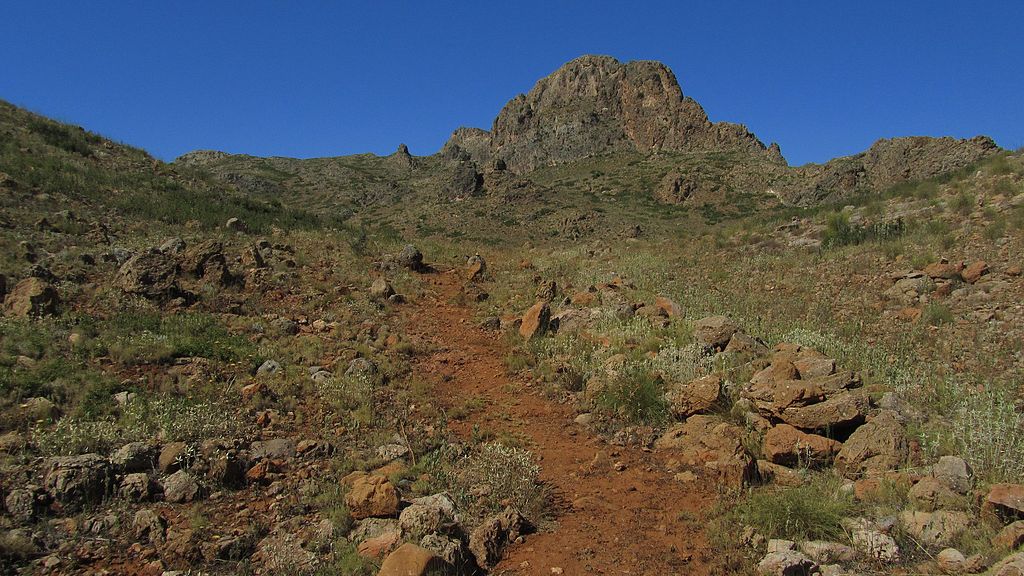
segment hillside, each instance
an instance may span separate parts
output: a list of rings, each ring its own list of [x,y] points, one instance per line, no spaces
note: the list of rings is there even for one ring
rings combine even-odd
[[[1023,566],[1024,432],[1020,383],[1024,377],[1024,153],[999,150],[990,140],[910,137],[881,140],[862,154],[797,168],[738,125],[711,122],[662,65],[583,56],[506,105],[490,131],[461,128],[438,153],[308,159],[264,158],[200,150],[165,164],[145,152],[2,103],[0,114],[0,574],[611,574],[1009,574]]]

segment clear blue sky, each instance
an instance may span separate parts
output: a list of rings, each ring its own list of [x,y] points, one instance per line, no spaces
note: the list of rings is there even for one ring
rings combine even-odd
[[[777,141],[792,165],[862,151],[879,137],[922,134],[967,137],[983,132],[1010,149],[1024,146],[1023,2],[904,1],[708,2],[345,2],[284,0],[137,2],[5,1],[0,26],[0,98],[146,149],[165,160],[194,149],[217,149],[237,153],[307,157],[369,152],[388,154],[404,141],[416,155],[435,153],[456,126],[488,127],[505,102],[566,61],[586,53],[663,61],[677,73],[684,93],[697,99],[714,119],[744,123],[765,142]]]

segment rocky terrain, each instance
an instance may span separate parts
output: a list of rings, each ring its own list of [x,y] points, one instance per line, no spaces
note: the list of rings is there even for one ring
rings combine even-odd
[[[168,164],[135,149],[2,103],[0,116],[0,574],[865,574],[1024,574],[1024,426],[1020,408],[1024,307],[1024,157],[988,140],[913,137],[881,140],[863,154],[795,168],[740,125],[711,122],[662,64],[588,56],[572,61],[505,106],[490,131],[460,127],[438,154],[416,157],[403,145],[394,154],[299,160],[194,152]]]

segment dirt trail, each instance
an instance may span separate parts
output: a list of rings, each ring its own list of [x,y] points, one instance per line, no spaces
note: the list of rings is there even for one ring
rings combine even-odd
[[[471,309],[457,303],[464,282],[458,271],[424,275],[428,292],[410,311],[406,332],[430,344],[431,352],[420,357],[414,368],[417,375],[434,385],[438,403],[452,409],[475,397],[486,400],[488,407],[473,413],[465,420],[451,424],[454,431],[465,438],[476,425],[480,430],[517,435],[539,457],[543,480],[553,492],[556,523],[553,530],[529,535],[523,544],[512,547],[494,573],[550,575],[560,568],[563,574],[623,574],[652,575],[708,573],[708,551],[700,514],[714,503],[715,491],[697,483],[683,484],[667,474],[659,456],[639,449],[610,446],[574,422],[573,408],[546,399],[522,382],[507,376],[503,363],[508,348],[501,336],[485,332],[476,325]],[[590,466],[598,452],[608,456],[602,464]],[[615,462],[625,466],[620,472],[612,467]]]

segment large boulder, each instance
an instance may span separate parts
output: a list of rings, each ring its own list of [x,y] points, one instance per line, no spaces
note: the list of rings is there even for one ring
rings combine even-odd
[[[175,258],[156,249],[150,249],[132,257],[120,267],[115,282],[124,292],[156,301],[166,301],[186,295],[178,283],[179,266]]]
[[[680,419],[685,419],[692,415],[709,412],[723,401],[722,388],[722,379],[716,375],[710,375],[684,383],[676,383],[669,386],[665,394],[666,400],[673,415]]]
[[[56,503],[65,511],[77,511],[90,504],[99,502],[111,492],[114,482],[114,471],[109,461],[98,454],[84,454],[86,455],[58,457],[51,459],[44,480],[43,486]]]
[[[36,277],[30,277],[22,280],[7,294],[4,302],[6,311],[11,315],[25,317],[35,317],[53,315],[58,312],[60,300],[56,290],[51,284],[44,280]]]
[[[918,542],[926,546],[950,546],[970,526],[971,518],[966,512],[941,510],[935,512],[913,511],[908,510],[900,514],[900,523],[904,530]]]
[[[694,326],[694,337],[698,343],[706,348],[721,351],[725,349],[733,335],[739,330],[739,326],[728,317],[719,315],[715,316],[707,317],[697,321]]]
[[[156,451],[154,447],[144,442],[132,442],[121,447],[111,454],[110,461],[117,469],[123,473],[128,473],[145,472],[153,469],[156,463]]]
[[[424,576],[435,573],[446,568],[443,560],[431,551],[411,543],[405,543],[385,558],[376,576]]]
[[[193,475],[184,470],[179,470],[163,480],[162,485],[165,501],[173,503],[180,503],[191,502],[202,497],[203,491],[201,486]]]
[[[744,429],[712,416],[695,415],[667,430],[655,443],[655,448],[662,451],[671,452],[674,457],[686,466],[702,469],[706,473],[731,487],[738,488],[754,477],[756,470],[755,462],[746,452],[743,446]]]
[[[906,463],[909,453],[909,443],[903,427],[892,412],[883,411],[856,430],[846,441],[836,457],[836,467],[845,475],[852,477],[877,474],[898,468]]]
[[[224,248],[222,243],[214,240],[206,240],[191,247],[181,256],[181,268],[183,272],[192,278],[199,279],[221,286],[228,286],[236,283],[236,278],[229,267],[227,258],[223,252]]]
[[[821,436],[805,433],[790,425],[780,424],[767,431],[763,443],[763,450],[766,458],[774,463],[792,467],[798,465],[814,467],[830,464],[835,455],[841,448],[841,443],[835,440]]]
[[[423,272],[426,268],[423,261],[423,255],[416,246],[410,244],[405,246],[395,258],[395,262],[400,266],[415,272]]]
[[[354,519],[362,519],[370,517],[385,517],[397,514],[399,505],[399,499],[396,489],[385,477],[373,474],[358,477],[353,481],[351,489],[344,499]]]

